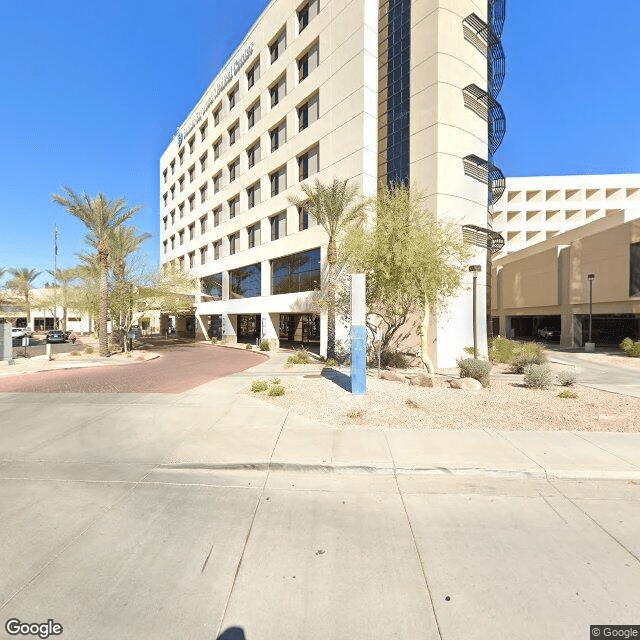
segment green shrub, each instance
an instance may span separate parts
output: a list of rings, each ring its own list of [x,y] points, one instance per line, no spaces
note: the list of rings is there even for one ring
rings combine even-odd
[[[325,363],[326,366],[330,367],[334,367],[338,366],[338,362],[334,359],[333,358],[329,358]]]
[[[472,378],[478,380],[485,388],[489,386],[490,382],[489,376],[492,367],[490,363],[484,360],[471,358],[466,358],[457,360],[457,364],[460,369],[460,377],[465,378]]]
[[[519,343],[514,356],[511,362],[511,368],[514,373],[524,373],[527,366],[532,365],[541,365],[546,362],[546,358],[540,345],[532,342]]]
[[[557,397],[568,399],[578,399],[578,394],[574,392],[567,389],[559,393]]]
[[[271,384],[275,385],[279,385],[281,384],[281,380],[278,378],[273,378],[270,380]]]
[[[79,351],[74,351],[76,350],[72,351],[71,351],[69,355],[72,356],[79,356],[81,355]]]
[[[245,350],[252,350],[253,347],[252,346],[250,343],[247,343],[245,346]]]
[[[260,351],[270,351],[270,345],[268,340],[264,339],[260,341]]]
[[[517,341],[499,337],[492,340],[490,351],[490,358],[492,362],[499,363],[511,363],[515,357],[517,350],[521,343]]]
[[[633,357],[640,357],[640,341],[635,342],[629,338],[625,338],[619,346],[626,352],[628,356]]]
[[[311,360],[308,352],[304,349],[299,349],[301,350],[297,350],[295,354],[290,356],[287,360],[288,363],[293,364],[310,364]]]
[[[524,375],[524,383],[526,387],[538,389],[549,389],[553,383],[553,379],[552,372],[548,365],[544,364],[530,364],[525,366]]]
[[[89,346],[84,349],[84,353],[89,354],[93,354],[94,352],[94,348],[90,346]]]
[[[557,376],[557,383],[562,386],[573,386],[576,381],[576,373],[569,371],[561,371]]]
[[[216,337],[212,337],[214,338],[211,338],[211,343],[212,345],[216,345],[218,343],[218,339]]]
[[[474,348],[472,347],[463,347],[465,348],[463,350],[465,354],[472,356],[474,356]]]
[[[381,364],[383,367],[398,368],[402,369],[408,367],[409,363],[408,359],[405,355],[400,352],[396,351],[387,350],[381,352]]]
[[[268,384],[266,381],[260,380],[254,380],[252,383],[251,388],[252,392],[257,393],[263,392],[264,391],[268,389]]]
[[[285,390],[284,386],[280,385],[274,385],[269,389],[268,394],[268,395],[273,397],[276,396],[281,396],[285,395]]]
[[[363,410],[352,410],[347,413],[348,418],[355,419],[362,417],[363,413],[364,414]]]

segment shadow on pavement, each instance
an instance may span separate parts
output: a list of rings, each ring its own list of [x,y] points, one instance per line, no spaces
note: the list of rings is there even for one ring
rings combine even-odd
[[[242,628],[238,627],[231,627],[226,629],[223,633],[218,636],[216,640],[246,640],[246,637]]]
[[[192,338],[160,338],[162,337],[155,338],[151,337],[147,338],[145,337],[141,344],[135,345],[137,349],[142,350],[160,351],[180,347],[193,347],[198,343]]]
[[[337,385],[346,391],[351,392],[351,377],[341,372],[331,368],[326,367],[322,369],[321,374],[324,377]]]

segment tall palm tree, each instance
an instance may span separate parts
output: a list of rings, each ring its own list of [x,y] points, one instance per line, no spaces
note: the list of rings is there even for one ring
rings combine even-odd
[[[367,201],[358,197],[358,187],[353,184],[349,185],[347,181],[334,178],[330,184],[326,185],[316,179],[313,185],[307,184],[301,184],[303,197],[289,197],[291,203],[306,210],[325,230],[329,237],[328,241],[327,254],[328,273],[326,291],[328,311],[327,347],[327,358],[331,359],[336,357],[335,332],[337,271],[338,259],[338,236],[349,226],[355,222],[363,219],[364,211]]]
[[[63,188],[64,194],[53,194],[52,200],[67,209],[69,213],[82,221],[89,231],[89,236],[95,243],[100,269],[100,302],[99,325],[99,350],[102,357],[109,357],[109,352],[107,330],[107,320],[109,307],[108,292],[109,248],[109,238],[111,233],[130,219],[139,211],[141,207],[130,207],[124,198],[108,199],[104,193],[100,193],[94,198],[90,197],[87,193],[77,194],[66,184]]]
[[[62,327],[65,332],[67,329],[68,293],[70,284],[79,277],[77,271],[77,267],[72,267],[63,269],[59,268],[55,270],[48,270],[48,273],[54,277],[55,281],[55,286],[60,286],[61,294],[61,299],[60,303],[62,307],[63,314],[62,321]],[[57,316],[57,312],[53,314]]]
[[[13,268],[8,270],[13,277],[7,284],[8,288],[17,292],[24,299],[24,305],[27,317],[27,325],[31,326],[31,292],[35,279],[42,273],[33,269],[24,268],[14,269]]]

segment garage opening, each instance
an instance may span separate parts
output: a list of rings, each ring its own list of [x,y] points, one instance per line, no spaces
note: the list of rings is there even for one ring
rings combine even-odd
[[[592,315],[592,339],[597,345],[618,346],[627,336],[635,341],[640,339],[640,315],[628,314],[599,315]],[[589,318],[588,313],[578,316],[582,322],[582,343],[588,342],[589,330]]]
[[[509,317],[511,329],[507,336],[516,339],[554,342],[558,343],[560,341],[561,325],[561,315],[532,315],[530,316],[513,316]]]

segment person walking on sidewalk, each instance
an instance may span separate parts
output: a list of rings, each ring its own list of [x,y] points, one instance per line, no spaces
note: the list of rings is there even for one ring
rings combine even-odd
[[[77,335],[74,330],[69,335],[69,339],[72,343],[74,346],[77,339]]]

